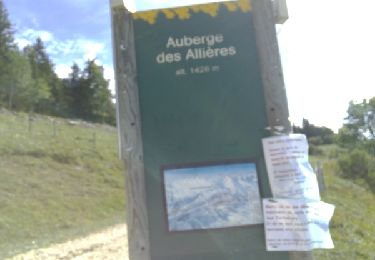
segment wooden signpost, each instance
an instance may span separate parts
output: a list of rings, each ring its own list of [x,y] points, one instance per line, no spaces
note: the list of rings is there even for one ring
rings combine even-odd
[[[263,156],[261,138],[275,134],[290,132],[286,97],[274,25],[275,17],[270,0],[242,0],[132,13],[126,10],[122,1],[113,0],[112,5],[112,19],[117,95],[119,137],[121,145],[121,154],[126,166],[127,209],[129,240],[129,256],[131,260],[190,260],[309,259],[310,255],[284,252],[266,252],[260,204],[261,197],[271,197]]]

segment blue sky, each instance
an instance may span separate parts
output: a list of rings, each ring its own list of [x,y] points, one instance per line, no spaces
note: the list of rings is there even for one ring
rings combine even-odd
[[[36,37],[41,37],[52,60],[55,65],[55,70],[61,77],[65,77],[70,71],[70,66],[76,61],[82,68],[85,61],[96,58],[100,64],[104,66],[105,70],[105,76],[110,79],[113,79],[111,34],[109,5],[107,1],[99,0],[61,0],[57,1],[43,0],[3,0],[8,11],[10,19],[16,30],[16,41],[21,48],[35,41]]]
[[[280,50],[284,71],[291,121],[299,125],[304,117],[316,125],[324,125],[336,130],[341,127],[350,100],[360,101],[375,96],[374,62],[375,58],[375,36],[374,32],[375,18],[373,12],[375,5],[375,0],[307,0],[287,0],[290,18],[284,25],[277,27]],[[76,62],[82,67],[86,60],[95,58],[105,69],[105,77],[111,80],[111,88],[114,89],[109,0],[3,0],[16,30],[16,40],[20,47],[33,42],[38,35],[45,43],[47,50],[55,65],[55,71],[62,77],[69,75],[71,63]],[[136,2],[139,10],[147,7],[154,8],[160,4],[167,5],[203,2],[201,0],[141,0]]]

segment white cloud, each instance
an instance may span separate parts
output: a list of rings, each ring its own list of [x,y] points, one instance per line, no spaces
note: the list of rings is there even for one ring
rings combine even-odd
[[[21,49],[35,42],[36,38],[40,37],[44,43],[47,51],[55,65],[55,73],[61,78],[67,78],[71,72],[71,67],[74,62],[83,70],[86,61],[96,59],[96,63],[104,67],[104,78],[109,80],[109,87],[112,93],[114,93],[114,72],[113,67],[109,64],[104,64],[103,59],[107,58],[110,49],[106,47],[105,43],[90,39],[82,38],[61,40],[56,38],[51,32],[40,30],[30,29],[30,28],[17,33],[15,41]]]
[[[47,52],[55,56],[59,56],[68,55],[73,56],[77,59],[82,60],[91,60],[100,57],[101,55],[105,55],[105,44],[94,40],[86,39],[80,38],[82,39],[71,39],[62,41],[54,42],[47,46]]]
[[[20,48],[22,48],[35,42],[36,38],[41,38],[45,45],[47,53],[50,55],[53,60],[57,65],[67,62],[71,63],[75,62],[82,66],[85,61],[108,56],[107,55],[106,45],[102,42],[95,40],[83,38],[61,40],[56,38],[52,33],[44,30],[37,30],[29,28],[20,32],[16,36],[16,42]]]
[[[59,78],[68,78],[68,77],[71,72],[71,65],[63,64],[57,64],[55,67],[55,71]]]
[[[108,80],[109,80],[109,89],[111,90],[112,94],[115,94],[115,79],[114,70],[112,65],[105,64],[104,66],[103,64],[104,72],[104,78]]]
[[[97,5],[98,3],[98,1],[92,0],[62,0],[70,4],[79,8],[86,8],[93,5]]]
[[[83,58],[86,60],[91,60],[97,58],[99,54],[103,52],[105,47],[103,43],[101,43],[93,41],[83,40],[79,40],[78,42],[77,40],[77,45],[84,53]]]
[[[43,42],[48,42],[54,40],[54,35],[53,37],[52,33],[45,31],[41,31],[39,36]]]
[[[47,31],[41,30],[37,30],[29,28],[29,29],[24,30],[19,34],[16,37],[20,39],[26,39],[28,40],[32,39],[34,40],[39,37],[43,42],[49,42],[54,40],[54,37],[52,33]]]
[[[61,40],[56,38],[52,33],[44,30],[37,30],[29,28],[20,32],[16,36],[16,42],[19,46],[21,48],[33,43],[39,37],[44,42],[46,49],[47,53],[51,55],[54,61],[58,63],[60,59],[63,59],[67,56],[71,56],[75,59],[84,60],[91,60],[97,58],[101,56],[107,56],[106,51],[105,44],[96,40],[82,38]]]
[[[33,44],[32,43],[30,40],[23,38],[16,38],[15,41],[19,48],[22,49],[29,45]]]

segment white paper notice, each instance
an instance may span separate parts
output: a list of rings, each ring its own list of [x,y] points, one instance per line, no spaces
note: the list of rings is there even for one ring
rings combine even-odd
[[[320,200],[319,189],[316,176],[308,160],[308,144],[305,135],[299,134],[292,134],[285,136],[280,136],[265,138],[262,140],[265,159],[273,197],[278,198],[301,199]]]
[[[329,222],[332,217],[335,206],[322,202],[304,202],[300,200],[274,199],[263,199],[263,210],[265,221],[266,247],[268,251],[309,251],[316,248],[323,248],[328,249],[334,247],[329,230]]]

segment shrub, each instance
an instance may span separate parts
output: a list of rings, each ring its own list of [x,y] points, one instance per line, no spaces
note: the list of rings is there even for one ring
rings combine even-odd
[[[370,157],[366,152],[366,151],[358,149],[356,149],[351,152],[347,154],[340,156],[338,160],[338,163],[342,176],[346,178],[350,178],[354,179],[359,178],[364,178],[368,177],[370,164]]]
[[[309,155],[323,155],[323,150],[317,146],[312,144],[309,144]]]
[[[372,140],[367,140],[363,143],[363,147],[370,155],[370,157],[371,155],[374,161],[375,159],[375,139],[370,139]]]
[[[372,191],[375,193],[375,157],[369,157],[371,158],[370,160],[369,167],[369,171],[367,179],[369,185]]]
[[[366,152],[366,150],[360,149],[356,149],[351,152],[347,154],[340,156],[338,160],[338,165],[341,173],[343,177],[353,179],[361,179],[365,181],[369,186],[374,193],[375,191],[375,157],[370,153]]]
[[[328,152],[328,158],[333,159],[335,159],[339,157],[342,153],[342,151],[340,149],[336,148],[333,149]]]
[[[308,138],[309,144],[314,145],[320,145],[324,144],[323,140],[321,136],[314,136],[316,137],[312,137]]]

